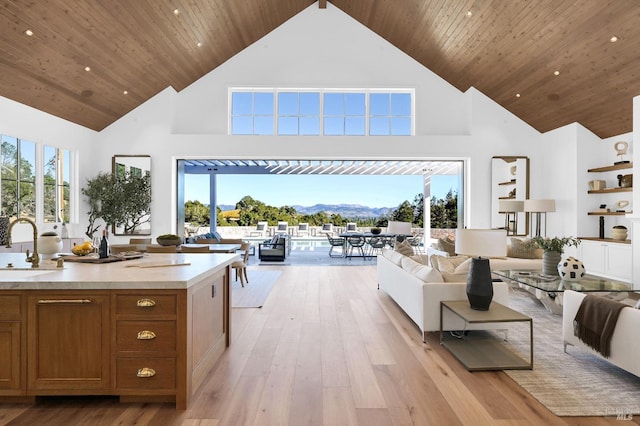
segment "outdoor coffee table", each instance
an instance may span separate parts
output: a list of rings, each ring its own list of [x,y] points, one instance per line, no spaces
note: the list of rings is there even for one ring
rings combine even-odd
[[[440,344],[447,349],[470,371],[517,369],[533,369],[533,333],[532,318],[498,303],[493,301],[488,311],[472,310],[469,303],[466,299],[456,301],[441,301],[440,308]],[[445,309],[450,311],[462,319],[465,323],[465,327],[470,324],[492,323],[529,322],[529,361],[524,359],[510,349],[507,341],[483,330],[472,330],[468,333],[461,332],[459,336],[455,337],[445,330],[446,326],[443,322],[443,313]]]

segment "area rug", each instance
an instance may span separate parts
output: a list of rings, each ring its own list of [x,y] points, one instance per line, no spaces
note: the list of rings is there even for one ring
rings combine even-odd
[[[534,370],[505,370],[509,376],[557,416],[602,416],[618,418],[628,418],[634,414],[640,414],[640,379],[593,354],[579,348],[568,346],[567,353],[564,353],[561,330],[561,316],[552,314],[543,307],[529,294],[523,290],[511,288],[510,307],[533,318],[534,330]],[[519,346],[523,353],[528,347],[528,329],[521,332],[517,329],[509,332],[509,341]]]
[[[271,290],[281,274],[281,271],[269,270],[248,269],[247,273],[249,281],[243,288],[240,281],[235,281],[235,273],[232,278],[232,308],[261,308],[269,295]]]

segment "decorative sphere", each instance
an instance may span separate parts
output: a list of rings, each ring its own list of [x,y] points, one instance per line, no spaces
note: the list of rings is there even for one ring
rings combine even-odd
[[[586,273],[583,262],[573,257],[569,257],[562,260],[558,263],[558,272],[561,279],[569,281],[577,281],[581,279]]]

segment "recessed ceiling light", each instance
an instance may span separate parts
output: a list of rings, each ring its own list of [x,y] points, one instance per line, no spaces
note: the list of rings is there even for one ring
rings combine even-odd
[[[467,11],[466,14],[467,17],[471,17],[473,15],[472,11]]]
[[[614,37],[613,35],[610,39],[610,42],[614,43],[618,41],[618,37],[614,35]]]
[[[177,8],[173,10],[173,14],[177,16],[178,15],[180,14],[179,8],[178,10]]]
[[[203,43],[199,41],[197,43],[197,47],[201,47]]]
[[[554,70],[554,75],[558,76],[560,73],[559,69],[558,71],[557,69],[555,72]]]
[[[25,34],[28,36],[33,36],[34,33],[33,32],[31,29],[27,29],[26,31],[25,29]]]
[[[521,96],[520,93],[517,93],[516,96],[518,98],[522,97]]]
[[[87,72],[91,71],[91,68],[88,66],[87,66],[83,69]]]
[[[125,89],[123,92],[124,95],[127,95],[128,93],[127,89],[126,91]]]

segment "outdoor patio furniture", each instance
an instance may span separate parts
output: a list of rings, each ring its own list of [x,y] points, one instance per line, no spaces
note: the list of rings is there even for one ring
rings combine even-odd
[[[249,236],[253,236],[262,237],[266,236],[266,234],[268,230],[268,222],[266,221],[259,221],[257,224],[256,229],[250,232]]]
[[[424,253],[423,246],[423,234],[421,233],[410,238],[409,236],[407,239],[408,243],[413,247],[414,251],[416,254],[420,253]]]
[[[303,235],[309,236],[310,229],[309,228],[309,224],[307,223],[300,223],[298,224],[298,228],[296,234],[296,235],[300,237],[301,236],[305,236]]]
[[[346,238],[348,246],[348,250],[345,256],[348,258],[354,257],[354,249],[359,255],[356,254],[355,256],[359,256],[364,258],[366,261],[366,256],[364,251],[364,247],[366,240],[364,236],[361,235],[357,236],[350,236]]]
[[[284,261],[287,254],[288,236],[286,235],[276,235],[270,240],[268,240],[259,244],[258,249],[259,259],[262,261]]]
[[[288,234],[288,229],[289,227],[288,222],[284,221],[279,221],[275,232],[277,234]]]
[[[368,250],[371,257],[375,254],[375,255],[382,254],[382,250],[383,250],[387,243],[386,238],[384,237],[371,237],[367,240]]]
[[[322,227],[319,232],[322,234],[331,235],[333,235],[333,224],[329,223],[325,224],[323,224]]]
[[[345,239],[343,238],[336,238],[332,237],[327,233],[326,235],[330,245],[329,256],[332,257],[344,257],[345,253]],[[341,252],[340,255],[334,255],[332,254],[333,250],[336,247],[340,247]]]
[[[351,222],[347,223],[345,232],[353,232],[353,233],[357,232],[357,224],[354,222]]]

